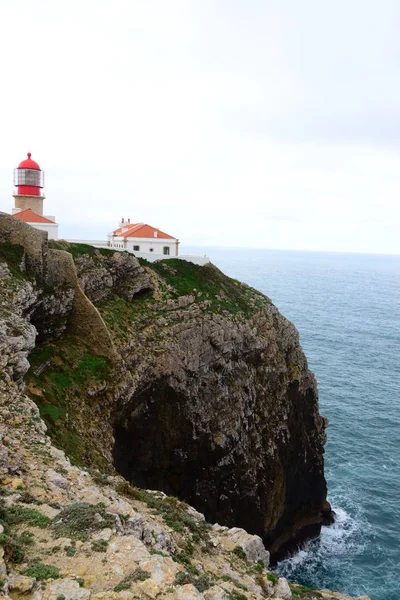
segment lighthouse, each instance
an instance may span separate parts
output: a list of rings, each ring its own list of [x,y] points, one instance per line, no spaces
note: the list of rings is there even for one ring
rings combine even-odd
[[[49,239],[58,239],[58,225],[55,221],[55,216],[43,216],[43,202],[45,198],[43,191],[44,185],[44,173],[40,168],[37,162],[31,158],[31,153],[28,153],[26,159],[22,161],[14,171],[14,184],[16,187],[16,193],[14,193],[14,207],[12,213],[14,217],[29,224],[38,229],[47,231]]]
[[[14,184],[17,188],[17,192],[14,196],[15,202],[15,208],[22,210],[28,208],[40,215],[43,215],[43,201],[45,197],[43,193],[44,181],[44,173],[39,166],[31,157],[31,153],[27,153],[27,159],[24,159],[14,171]]]

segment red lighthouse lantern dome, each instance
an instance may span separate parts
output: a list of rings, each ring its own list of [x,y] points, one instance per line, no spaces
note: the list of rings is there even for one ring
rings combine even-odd
[[[44,186],[44,172],[40,170],[38,163],[31,159],[31,153],[27,153],[28,158],[22,161],[14,171],[14,184],[18,189],[17,195],[42,196],[42,189]]]

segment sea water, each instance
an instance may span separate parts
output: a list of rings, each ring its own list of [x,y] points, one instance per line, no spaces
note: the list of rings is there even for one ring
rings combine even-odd
[[[374,600],[400,600],[400,256],[381,256],[279,251],[205,248],[212,261],[228,275],[249,284],[269,296],[284,315],[294,323],[299,331],[301,344],[318,381],[320,412],[329,419],[328,440],[325,450],[325,472],[328,488],[328,497],[336,514],[336,523],[330,527],[324,527],[319,538],[310,542],[295,556],[278,564],[277,573],[306,585],[336,590],[353,595],[369,594]],[[199,249],[185,249],[199,254]]]

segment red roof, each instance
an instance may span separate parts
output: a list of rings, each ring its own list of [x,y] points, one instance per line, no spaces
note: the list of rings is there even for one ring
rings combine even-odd
[[[141,223],[136,224],[132,224],[126,223],[123,228],[119,228],[113,231],[113,234],[120,237],[136,237],[140,238],[169,239],[176,239],[176,238],[149,225]],[[122,230],[126,228],[126,232]],[[157,235],[154,235],[156,231]]]
[[[19,164],[18,169],[27,169],[40,170],[38,163],[37,163],[31,159],[31,153],[27,153],[28,158],[23,161]]]
[[[28,208],[13,214],[14,217],[18,219],[27,223],[46,223],[55,224],[55,222],[47,218],[42,216]]]

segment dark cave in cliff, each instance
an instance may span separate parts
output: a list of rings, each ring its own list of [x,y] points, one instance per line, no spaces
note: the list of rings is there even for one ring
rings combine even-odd
[[[207,520],[233,526],[238,522],[236,507],[244,508],[245,499],[239,502],[239,491],[237,483],[243,476],[241,463],[224,466],[220,463],[225,453],[217,446],[213,448],[207,435],[198,433],[188,410],[188,398],[163,381],[158,381],[149,388],[136,395],[117,420],[114,426],[114,439],[113,458],[116,469],[131,483],[141,488],[160,490],[189,503],[205,515]],[[250,531],[256,532],[260,527],[259,523],[249,521],[246,525]]]
[[[199,426],[194,399],[175,389],[165,380],[159,380],[134,396],[119,414],[114,424],[114,440],[113,457],[115,467],[126,479],[139,488],[159,490],[188,503],[204,514],[207,520],[232,527],[236,525],[261,536],[274,557],[283,557],[295,549],[302,540],[318,535],[321,525],[326,519],[321,512],[321,500],[325,498],[326,490],[322,469],[312,464],[300,473],[297,458],[301,452],[304,438],[298,425],[300,416],[293,410],[293,431],[297,432],[296,440],[292,435],[292,443],[283,447],[279,456],[274,459],[264,457],[251,446],[251,433],[242,427],[240,435],[247,440],[246,451],[241,448],[237,437],[229,436],[224,448],[213,441],[221,431],[217,410],[208,431]],[[298,397],[295,385],[289,392],[294,407],[302,405]],[[203,406],[207,399],[202,399]]]
[[[206,514],[209,518],[214,519],[216,510],[215,502],[216,490],[205,489],[215,486],[215,482],[210,478],[209,468],[217,457],[210,450],[208,441],[203,437],[196,435],[194,426],[187,413],[187,398],[163,381],[158,381],[149,388],[136,395],[120,416],[114,426],[114,439],[113,458],[116,469],[128,480],[138,487],[159,490],[189,502]]]

